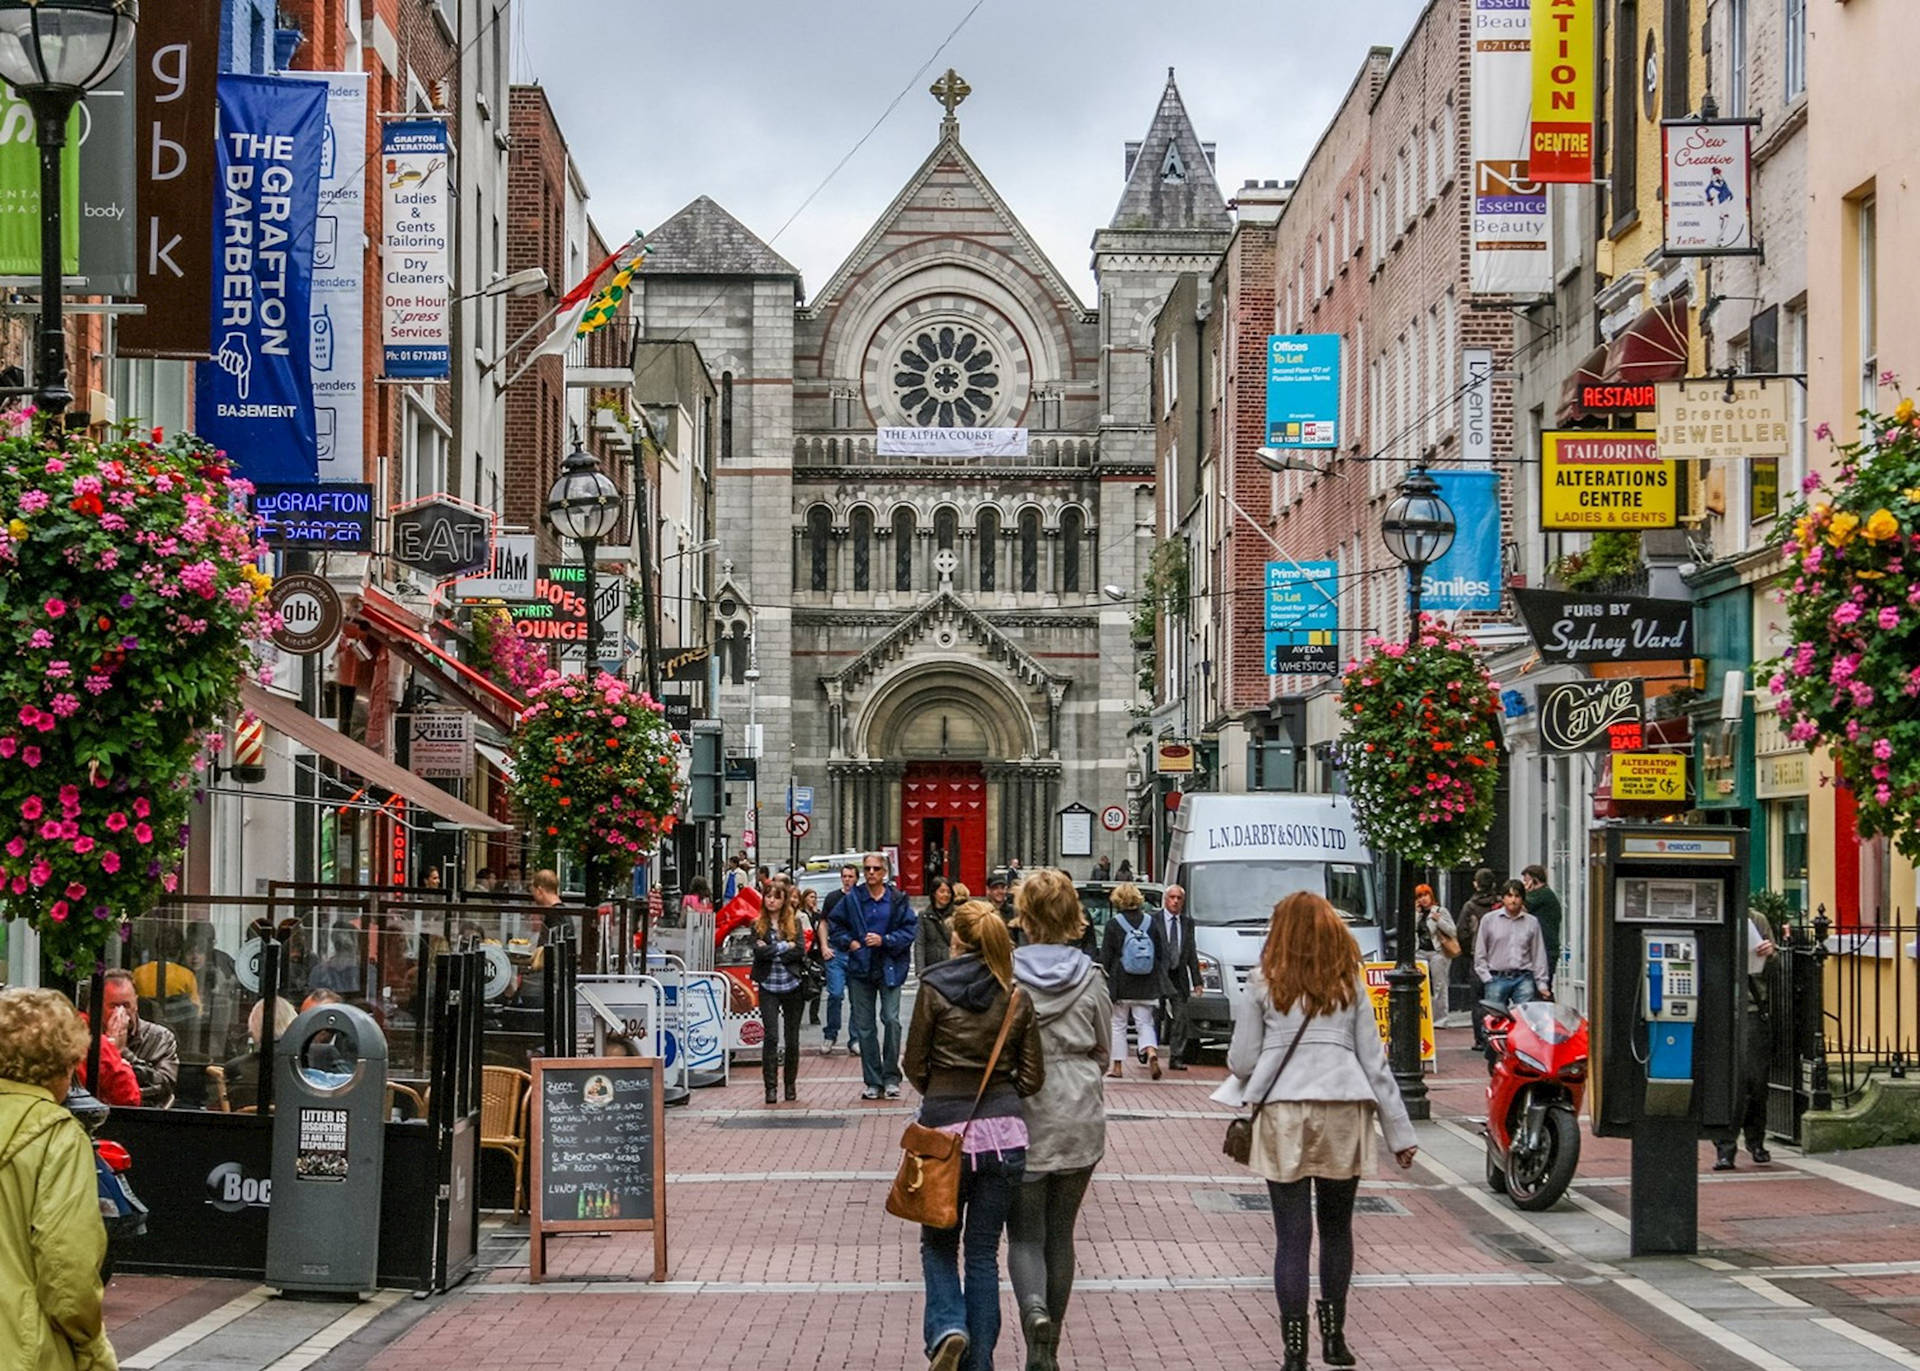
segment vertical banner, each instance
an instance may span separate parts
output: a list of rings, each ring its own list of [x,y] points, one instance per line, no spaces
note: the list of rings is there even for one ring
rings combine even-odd
[[[82,120],[78,184],[81,209],[78,268],[87,281],[87,294],[132,297],[137,289],[134,230],[136,157],[134,113],[137,52],[131,51],[110,79],[88,94],[79,111]]]
[[[382,133],[383,238],[382,242],[384,374],[389,378],[443,379],[451,372],[451,250],[450,147],[445,123],[434,119],[402,119],[385,124]]]
[[[1336,675],[1340,673],[1338,595],[1338,564],[1334,560],[1300,562],[1273,561],[1266,564],[1265,642],[1268,675]]]
[[[1595,15],[1592,0],[1532,0],[1532,116],[1528,171],[1534,183],[1590,184],[1594,177],[1594,138],[1596,114]]]
[[[1490,465],[1494,459],[1493,350],[1484,348],[1464,348],[1462,352],[1461,397],[1461,439],[1462,461],[1469,466]]]
[[[41,272],[39,166],[34,117],[28,105],[9,87],[0,84],[0,276],[28,277],[37,281]],[[62,272],[71,276],[79,271],[80,211],[78,148],[83,116],[78,107],[68,121],[68,139],[62,162]]]
[[[1528,163],[1531,117],[1532,72],[1529,0],[1472,0],[1471,37],[1471,157],[1473,178],[1469,252],[1470,289],[1477,293],[1531,296],[1548,293],[1552,287],[1552,264],[1548,245],[1549,219],[1546,190],[1532,179]]]
[[[1685,120],[1662,123],[1664,251],[1671,256],[1751,255],[1757,253],[1752,232],[1752,190],[1751,143],[1755,122]]]
[[[320,157],[318,208],[312,230],[311,366],[318,474],[321,481],[359,481],[364,479],[363,357],[365,181],[362,154],[366,139],[367,78],[364,73],[303,73],[290,77],[324,83],[327,91],[326,122]]]
[[[1497,473],[1490,471],[1430,471],[1442,495],[1454,512],[1457,533],[1447,554],[1427,567],[1423,581],[1423,609],[1429,612],[1498,611],[1502,601],[1502,525]]]
[[[212,349],[207,301],[214,296],[212,224],[215,202],[215,148],[207,132],[215,126],[221,8],[203,4],[148,5],[135,46],[135,132],[137,296],[146,306],[146,314],[125,316],[117,325],[116,340],[121,355],[148,357],[206,357]]]
[[[322,84],[271,77],[224,75],[219,77],[216,236],[220,257],[211,317],[215,343],[212,363],[197,367],[196,423],[202,436],[227,452],[239,473],[256,482],[309,483],[317,480],[310,345],[311,329],[312,225],[317,209],[327,92]]]

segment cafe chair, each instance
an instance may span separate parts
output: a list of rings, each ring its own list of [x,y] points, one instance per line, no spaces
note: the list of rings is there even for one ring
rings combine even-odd
[[[231,1112],[231,1104],[228,1096],[226,1074],[223,1066],[210,1064],[204,1068],[206,1109],[215,1112]]]
[[[527,1108],[531,1087],[531,1077],[528,1072],[509,1067],[489,1065],[483,1067],[481,1099],[481,1147],[483,1152],[490,1149],[507,1153],[513,1167],[514,1183],[514,1216],[525,1212],[525,1159],[527,1147]]]
[[[420,1093],[407,1085],[389,1082],[386,1086],[386,1118],[393,1120],[398,1109],[401,1121],[421,1120],[426,1118],[426,1105]]]

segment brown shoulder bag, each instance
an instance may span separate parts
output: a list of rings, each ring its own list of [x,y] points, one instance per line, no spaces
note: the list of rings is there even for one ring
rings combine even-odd
[[[1266,1101],[1263,1094],[1263,1098],[1256,1102],[1249,1116],[1235,1118],[1229,1122],[1222,1149],[1224,1155],[1242,1165],[1249,1164],[1252,1149],[1254,1125]],[[1311,1019],[1310,1014],[1302,1023],[1288,1047],[1274,1076],[1267,1084],[1266,1090],[1270,1091],[1283,1075]]]
[[[1020,990],[1017,986],[1010,992],[1007,1010],[961,1133],[953,1134],[912,1121],[905,1128],[900,1143],[903,1155],[885,1205],[887,1212],[906,1221],[937,1229],[950,1229],[958,1226],[962,1146],[966,1127],[970,1127],[1009,1034]]]

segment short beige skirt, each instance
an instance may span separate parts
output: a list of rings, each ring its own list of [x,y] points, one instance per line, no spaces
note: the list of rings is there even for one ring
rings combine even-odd
[[[1376,1110],[1373,1101],[1271,1101],[1261,1109],[1255,1124],[1249,1167],[1264,1179],[1283,1184],[1310,1177],[1336,1180],[1372,1176],[1376,1167]]]

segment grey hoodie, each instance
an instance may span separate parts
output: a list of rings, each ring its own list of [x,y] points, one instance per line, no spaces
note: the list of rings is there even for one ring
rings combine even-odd
[[[1041,1092],[1025,1100],[1029,1145],[1025,1170],[1028,1175],[1090,1168],[1103,1157],[1105,1145],[1104,1080],[1112,1004],[1104,975],[1099,974],[1092,960],[1076,948],[1047,944],[1017,946],[1014,955],[1015,976],[1030,997],[1040,1031],[1047,1076]]]

